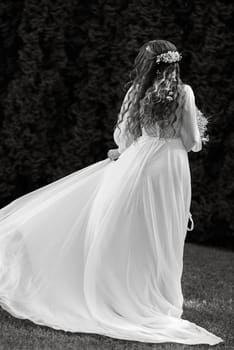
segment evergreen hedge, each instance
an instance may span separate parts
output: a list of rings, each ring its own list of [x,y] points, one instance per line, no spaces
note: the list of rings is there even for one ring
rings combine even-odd
[[[192,241],[230,246],[233,242],[234,232],[233,187],[232,177],[234,172],[233,86],[231,73],[233,69],[233,4],[219,0],[212,1],[202,0],[147,0],[143,1],[121,0],[117,1],[111,0],[66,1],[60,0],[1,0],[0,5],[0,116],[0,202],[1,206],[28,192],[105,158],[109,148],[116,147],[113,138],[113,128],[125,93],[124,84],[129,81],[129,72],[139,48],[144,42],[158,38],[166,39],[175,43],[183,56],[181,67],[182,80],[193,87],[198,107],[211,118],[209,127],[210,141],[202,153],[189,154],[192,174],[192,190],[193,196],[191,209],[195,223],[195,230],[188,233],[187,239]]]

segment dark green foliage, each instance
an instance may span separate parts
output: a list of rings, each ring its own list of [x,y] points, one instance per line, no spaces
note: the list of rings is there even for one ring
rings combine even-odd
[[[0,177],[0,205],[5,205],[15,198],[99,160],[104,159],[109,148],[115,147],[113,139],[113,129],[124,95],[124,84],[128,82],[134,59],[140,46],[146,41],[158,38],[168,39],[176,44],[183,55],[181,66],[182,79],[193,87],[198,107],[211,118],[209,126],[210,142],[201,153],[189,155],[191,163],[193,199],[191,209],[195,223],[195,230],[188,234],[187,238],[199,242],[217,244],[232,244],[234,235],[234,216],[232,175],[234,171],[233,90],[232,78],[233,64],[233,4],[219,0],[213,1],[200,0],[116,1],[34,0],[3,0],[0,4],[0,109],[1,113],[0,130],[0,156],[1,160]]]

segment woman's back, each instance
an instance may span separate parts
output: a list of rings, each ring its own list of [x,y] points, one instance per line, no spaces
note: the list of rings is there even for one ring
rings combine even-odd
[[[188,90],[192,88],[188,84],[183,84],[180,88],[179,92],[178,105],[176,109],[173,114],[169,116],[169,120],[175,118],[175,120],[172,125],[169,123],[168,127],[165,126],[163,130],[160,131],[160,128],[157,122],[152,126],[142,126],[142,135],[154,136],[158,137],[169,138],[176,138],[181,137],[181,130],[183,122],[184,113],[184,106],[186,99],[186,92],[188,95]]]
[[[181,138],[184,145],[187,151],[194,150],[192,151],[197,151],[201,150],[202,146],[200,135],[196,118],[197,109],[195,103],[195,99],[193,91],[190,85],[184,83],[180,88],[178,101],[178,105],[175,111],[176,119],[174,115],[171,115],[171,118],[175,118],[175,121],[167,127],[161,130],[157,122],[152,126],[141,126],[142,135],[146,135],[155,137],[170,138]],[[120,153],[133,142],[133,136],[126,131],[126,122],[128,115],[130,111],[125,114],[123,120],[119,125],[120,131],[116,128],[114,132],[114,139],[117,144],[119,144],[119,149]],[[120,119],[122,114],[124,105],[128,100],[128,94],[132,99],[134,95],[133,90],[131,86],[125,96],[120,113]]]

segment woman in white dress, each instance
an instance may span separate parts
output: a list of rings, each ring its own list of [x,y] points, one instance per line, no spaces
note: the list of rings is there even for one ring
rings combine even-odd
[[[110,150],[106,159],[90,165],[65,177],[18,198],[0,210],[0,305],[12,315],[19,318],[28,319],[35,323],[66,331],[103,334],[110,337],[151,343],[172,342],[187,344],[216,344],[224,340],[201,327],[181,318],[183,302],[181,283],[184,244],[190,213],[191,189],[189,164],[187,152],[202,150],[202,130],[198,122],[198,113],[192,88],[182,82],[179,76],[179,62],[181,56],[174,45],[167,41],[155,40],[143,45],[135,61],[135,77],[124,99],[114,133],[114,140],[118,146],[118,150]]]

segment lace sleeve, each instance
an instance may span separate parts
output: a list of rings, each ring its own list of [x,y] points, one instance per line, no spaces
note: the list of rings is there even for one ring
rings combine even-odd
[[[186,84],[185,87],[185,93],[183,107],[182,115],[181,136],[183,142],[187,152],[192,151],[197,152],[202,149],[202,144],[201,131],[199,130],[198,115],[198,110],[195,103],[195,97],[192,88]]]
[[[123,119],[114,130],[113,138],[115,142],[118,147],[118,150],[120,154],[133,143],[133,136],[129,134],[129,133],[126,129],[126,124],[127,118],[129,114],[129,109],[124,115]],[[133,89],[132,85],[127,92],[124,98],[120,111],[118,115],[118,120],[121,120],[122,118],[123,113],[129,102],[129,98],[131,98],[131,93]]]

